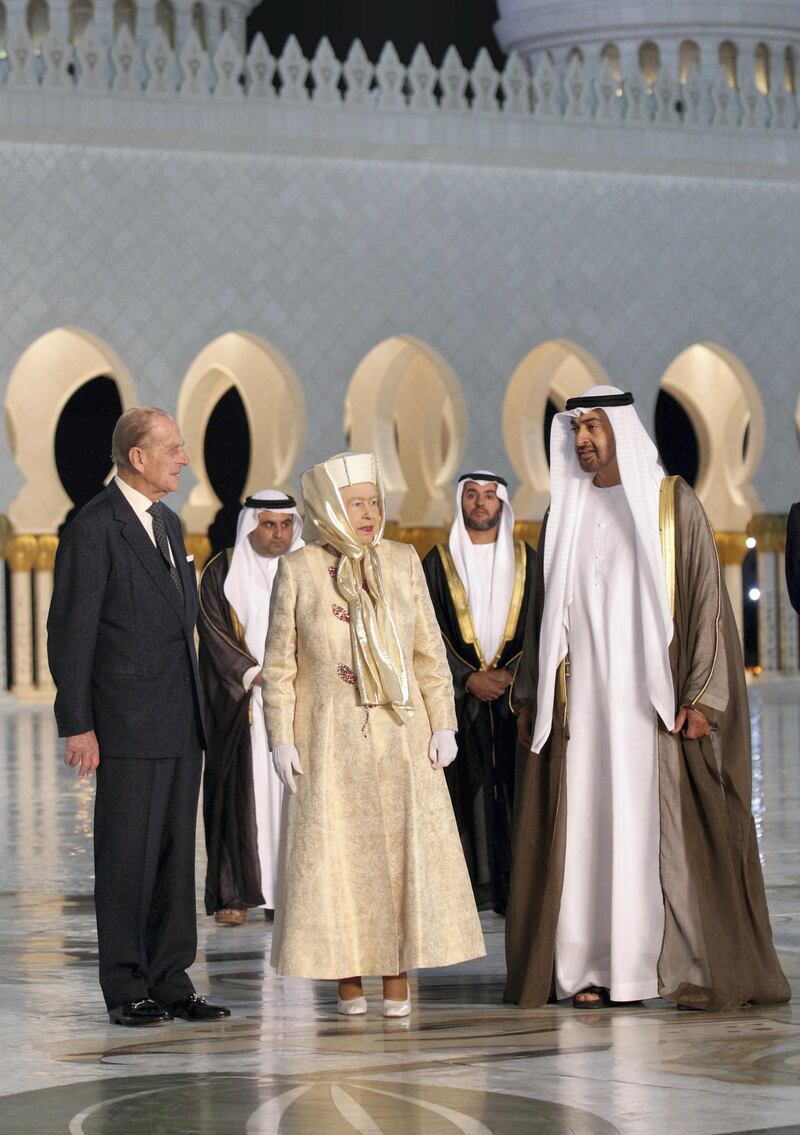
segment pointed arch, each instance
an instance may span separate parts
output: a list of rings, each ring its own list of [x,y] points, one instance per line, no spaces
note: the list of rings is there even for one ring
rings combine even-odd
[[[188,369],[182,383],[178,401],[177,420],[183,434],[193,473],[198,480],[181,512],[189,533],[206,533],[222,503],[210,484],[204,453],[205,436],[209,420],[220,399],[234,386],[242,400],[250,432],[250,462],[244,489],[245,495],[265,486],[274,486],[289,491],[289,483],[305,441],[307,418],[304,398],[298,378],[286,358],[266,340],[246,331],[227,332],[209,343],[197,356]]]
[[[621,55],[619,47],[615,42],[608,42],[601,47],[600,56],[601,60],[606,59],[616,80],[620,82],[622,77],[621,70]]]
[[[201,46],[204,52],[208,49],[207,20],[205,5],[200,0],[196,0],[191,9],[191,19],[192,27],[196,33]]]
[[[765,42],[760,42],[756,45],[754,57],[754,76],[757,89],[763,94],[768,94],[770,90],[771,64],[771,54],[769,46]]]
[[[647,40],[640,45],[638,53],[638,60],[641,73],[646,83],[651,87],[656,81],[661,65],[661,55],[659,45],[654,40]]]
[[[69,43],[77,44],[88,26],[94,18],[94,0],[70,0],[69,9]]]
[[[5,399],[7,431],[12,454],[26,481],[7,511],[17,533],[51,534],[57,531],[73,503],[61,483],[56,463],[55,439],[62,411],[71,398],[83,386],[97,377],[106,376],[116,382],[123,410],[137,403],[131,375],[120,359],[106,343],[84,329],[67,326],[48,331],[26,349],[12,371]]]
[[[679,47],[679,80],[681,84],[686,84],[690,71],[694,70],[699,71],[701,66],[701,51],[700,47],[696,41],[689,39],[682,41]]]
[[[169,44],[170,48],[175,49],[176,43],[176,17],[174,5],[171,0],[157,0],[155,8],[155,19],[156,25],[164,34]]]
[[[39,47],[48,34],[50,26],[50,18],[49,5],[46,0],[29,0],[26,10],[26,20],[28,32],[35,47]]]
[[[137,24],[137,9],[136,0],[114,0],[113,11],[113,34],[115,39],[123,26],[127,26],[131,35],[135,37]]]
[[[507,387],[503,407],[503,436],[513,467],[521,483],[513,502],[515,514],[520,520],[541,520],[549,501],[549,467],[544,431],[548,402],[552,402],[559,411],[563,409],[567,399],[578,395],[591,386],[610,383],[607,374],[598,361],[588,351],[565,339],[553,339],[540,344],[524,357],[513,373]]]
[[[712,342],[699,342],[688,347],[671,362],[661,379],[660,387],[675,398],[689,417],[697,438],[699,453],[699,463],[695,489],[715,529],[743,532],[753,514],[762,507],[752,483],[762,457],[765,438],[765,418],[763,404],[756,384],[749,371],[738,358],[724,347]]]
[[[386,339],[370,350],[358,365],[349,384],[345,402],[345,427],[351,449],[374,452],[382,464],[387,494],[387,517],[405,527],[438,527],[451,521],[453,506],[450,484],[463,454],[466,437],[466,410],[460,383],[445,358],[430,345],[410,335],[400,334]]]
[[[719,44],[718,55],[719,63],[730,87],[737,88],[738,84],[738,49],[735,43],[729,40],[726,40]]]

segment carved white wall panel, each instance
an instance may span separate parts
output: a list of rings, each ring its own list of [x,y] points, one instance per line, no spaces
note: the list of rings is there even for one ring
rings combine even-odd
[[[345,102],[351,105],[363,105],[376,102],[371,87],[375,69],[369,59],[363,46],[358,39],[350,47],[343,69],[345,78],[346,90],[344,98]]]
[[[472,108],[476,113],[491,114],[497,113],[499,109],[497,94],[499,83],[499,77],[486,48],[481,48],[476,57],[474,65],[470,75],[470,83],[473,94]]]
[[[287,40],[277,66],[281,82],[280,95],[281,99],[287,102],[293,102],[306,103],[310,97],[306,84],[310,69],[309,63],[304,56],[295,35],[290,35]]]
[[[269,51],[263,36],[260,32],[254,38],[246,60],[245,68],[248,80],[247,87],[248,97],[253,98],[272,99],[276,96],[273,81],[276,69],[276,61]]]
[[[603,137],[622,136],[628,150],[604,161],[563,149],[573,130],[576,148],[596,126],[539,122],[536,115],[454,115],[435,110],[438,126],[454,125],[452,160],[446,145],[415,149],[402,130],[406,114],[425,137],[426,121],[407,110],[287,108],[272,98],[209,106],[230,124],[224,145],[196,144],[197,104],[166,95],[154,103],[164,121],[181,113],[186,132],[126,135],[91,126],[65,144],[30,126],[27,141],[0,141],[0,175],[4,204],[4,333],[0,343],[0,374],[9,376],[30,346],[55,327],[83,327],[123,359],[142,399],[175,411],[180,381],[197,354],[215,338],[242,326],[277,347],[298,376],[308,406],[308,434],[296,468],[341,449],[341,415],[349,381],[362,357],[386,338],[403,332],[434,346],[459,377],[468,416],[468,456],[513,475],[501,428],[505,388],[521,359],[543,343],[562,338],[591,354],[614,384],[633,387],[643,419],[651,429],[660,380],[672,362],[693,343],[713,342],[734,356],[751,376],[764,408],[764,453],[752,482],[766,511],[785,512],[798,494],[796,334],[800,321],[800,248],[795,238],[800,190],[789,168],[730,169],[726,135],[692,129],[681,140],[702,144],[704,164],[674,158],[675,130],[640,126],[602,127]],[[75,94],[86,117],[98,106],[135,117],[150,97],[100,98]],[[22,487],[10,440],[0,437],[0,478],[7,506]],[[372,156],[343,133],[350,113],[375,124]],[[66,94],[0,90],[0,116],[22,99],[69,101]],[[240,123],[264,114],[278,134],[252,137]],[[33,397],[61,367],[32,372]],[[512,146],[532,126],[542,150]],[[310,130],[316,113],[324,116],[327,143]],[[302,115],[310,134],[293,136],[293,115]],[[33,531],[47,531],[42,517],[33,516]],[[737,129],[737,146],[755,133]],[[775,136],[791,161],[792,145]]]
[[[432,63],[428,52],[424,45],[420,44],[415,48],[407,72],[410,91],[409,106],[415,110],[433,110],[437,104],[434,88],[437,80],[437,73]]]
[[[342,96],[339,87],[339,81],[342,74],[342,66],[335,56],[333,49],[327,37],[323,37],[318,46],[312,61],[310,71],[315,87],[314,94],[315,100],[321,104],[340,106],[342,102]]]
[[[213,57],[213,67],[216,74],[216,85],[214,91],[215,99],[230,98],[237,100],[244,98],[244,87],[240,81],[244,64],[244,58],[230,33],[225,32],[219,42]]]

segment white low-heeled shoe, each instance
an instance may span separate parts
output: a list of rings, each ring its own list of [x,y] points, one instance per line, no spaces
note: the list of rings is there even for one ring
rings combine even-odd
[[[367,1004],[366,997],[362,995],[358,997],[346,1000],[343,1000],[337,997],[337,1013],[341,1015],[350,1016],[365,1015],[367,1012]]]
[[[384,1017],[395,1018],[405,1017],[410,1015],[411,1010],[410,995],[405,1000],[401,1001],[386,999],[383,1000],[382,1014]]]

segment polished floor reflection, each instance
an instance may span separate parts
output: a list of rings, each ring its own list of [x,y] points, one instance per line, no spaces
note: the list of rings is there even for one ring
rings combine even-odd
[[[333,985],[277,978],[266,963],[271,927],[254,912],[242,928],[219,928],[199,914],[201,950],[194,974],[198,988],[232,1007],[234,1016],[218,1026],[199,1026],[181,1022],[139,1032],[108,1025],[96,981],[96,941],[92,903],[91,815],[94,788],[63,768],[51,712],[0,705],[0,1026],[4,1049],[0,1072],[0,1132],[4,1135],[207,1135],[383,1133],[387,1135],[494,1135],[549,1132],[722,1135],[729,1132],[800,1133],[800,1012],[797,1005],[714,1014],[680,1013],[655,1000],[641,1009],[577,1013],[560,1007],[525,1012],[502,1005],[503,921],[484,915],[488,958],[452,970],[425,973],[413,981],[415,1008],[409,1020],[383,1021],[378,982],[369,983],[370,1013],[365,1020],[337,1018]],[[751,689],[755,760],[754,798],[776,941],[792,985],[800,990],[800,761],[800,682],[769,682]]]

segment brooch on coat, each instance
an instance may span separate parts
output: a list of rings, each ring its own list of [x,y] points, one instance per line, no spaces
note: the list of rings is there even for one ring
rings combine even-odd
[[[349,666],[341,663],[337,665],[337,673],[343,681],[354,686],[357,686],[357,679],[355,673]]]

